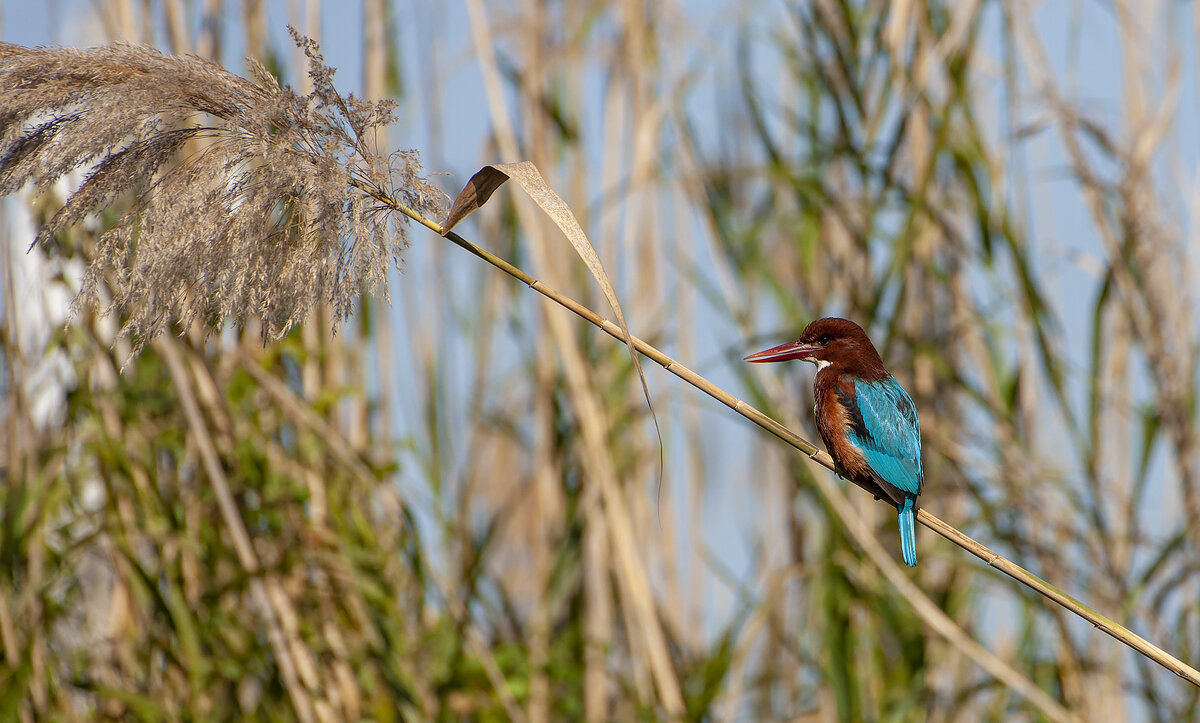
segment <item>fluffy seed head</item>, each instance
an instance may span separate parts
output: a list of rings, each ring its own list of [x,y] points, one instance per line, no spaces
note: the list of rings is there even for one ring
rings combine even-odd
[[[101,234],[73,311],[88,305],[125,314],[122,334],[133,341],[135,350],[175,321],[184,329],[197,318],[212,332],[225,322],[261,318],[266,338],[279,338],[319,303],[329,303],[343,320],[364,287],[385,290],[388,268],[399,265],[406,243],[403,222],[381,199],[392,199],[433,217],[440,217],[445,198],[423,179],[416,151],[402,151],[384,158],[373,147],[373,131],[393,121],[395,104],[340,96],[315,42],[291,32],[307,56],[314,92],[303,96],[280,84],[261,64],[251,60],[249,80],[201,58],[168,56],[141,45],[117,44],[84,50],[65,48],[41,49],[0,43],[0,194],[9,194],[30,182],[43,191],[76,168],[86,176],[55,216],[39,231],[36,243],[53,247],[56,235],[88,216],[107,209],[116,212],[116,222]]]

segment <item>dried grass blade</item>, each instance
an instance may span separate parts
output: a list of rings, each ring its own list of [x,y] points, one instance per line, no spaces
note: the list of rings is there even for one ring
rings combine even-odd
[[[624,341],[636,370],[655,428],[659,446],[659,486],[660,490],[664,455],[661,431],[638,353],[614,288],[596,252],[568,205],[547,183],[534,163],[527,161],[505,164],[489,164],[478,171],[468,182],[454,202],[441,231],[444,237],[465,217],[484,205],[498,188],[508,179],[515,180],[529,196],[551,219],[566,237],[595,278],[614,313]]]

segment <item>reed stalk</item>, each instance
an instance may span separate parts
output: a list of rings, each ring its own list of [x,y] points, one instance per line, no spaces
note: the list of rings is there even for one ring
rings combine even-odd
[[[1200,672],[1172,655],[1013,562],[996,553],[921,507],[916,514],[918,521],[944,538],[1047,599],[1085,620],[1105,633],[1194,685],[1200,686]],[[828,454],[769,416],[724,390],[643,340],[633,336],[633,345],[637,351],[680,379],[725,405],[818,464],[837,474],[836,465]],[[626,339],[621,327],[503,259],[475,245],[453,231],[446,232],[440,223],[427,218],[403,204],[379,198],[397,211],[443,237],[617,339]]]

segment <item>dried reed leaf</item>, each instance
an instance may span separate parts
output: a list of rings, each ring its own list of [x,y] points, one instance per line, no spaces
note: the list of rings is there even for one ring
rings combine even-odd
[[[339,94],[316,43],[291,32],[307,56],[314,91],[306,96],[282,86],[257,61],[249,60],[252,79],[242,78],[203,58],[167,56],[147,47],[120,43],[86,50],[29,48],[0,43],[0,193],[10,193],[30,182],[43,191],[72,171],[83,170],[85,179],[38,234],[36,244],[52,245],[56,235],[88,216],[109,208],[120,212],[116,223],[101,235],[72,313],[87,305],[126,315],[121,335],[130,337],[135,351],[174,322],[182,329],[199,319],[211,333],[230,320],[262,319],[264,338],[278,339],[318,304],[330,303],[337,322],[346,318],[364,286],[385,291],[389,264],[399,267],[406,240],[403,219],[377,200],[390,197],[429,214],[440,214],[441,195],[424,181],[415,150],[380,156],[372,146],[372,130],[393,122],[394,102],[370,102]],[[122,199],[130,199],[128,208],[112,209]]]
[[[455,200],[443,226],[443,235],[448,234],[458,222],[485,204],[496,190],[508,179],[516,181],[521,187],[550,218],[566,237],[598,283],[615,316],[636,371],[659,439],[661,477],[663,448],[660,429],[638,353],[614,288],[596,252],[567,204],[547,183],[535,165],[530,160],[506,164],[489,164],[473,175]]]

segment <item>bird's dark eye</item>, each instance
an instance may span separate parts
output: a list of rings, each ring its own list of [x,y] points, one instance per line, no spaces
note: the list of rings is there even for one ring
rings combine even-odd
[[[817,343],[821,345],[827,345],[831,340],[830,336],[826,335],[822,335],[817,339]]]

